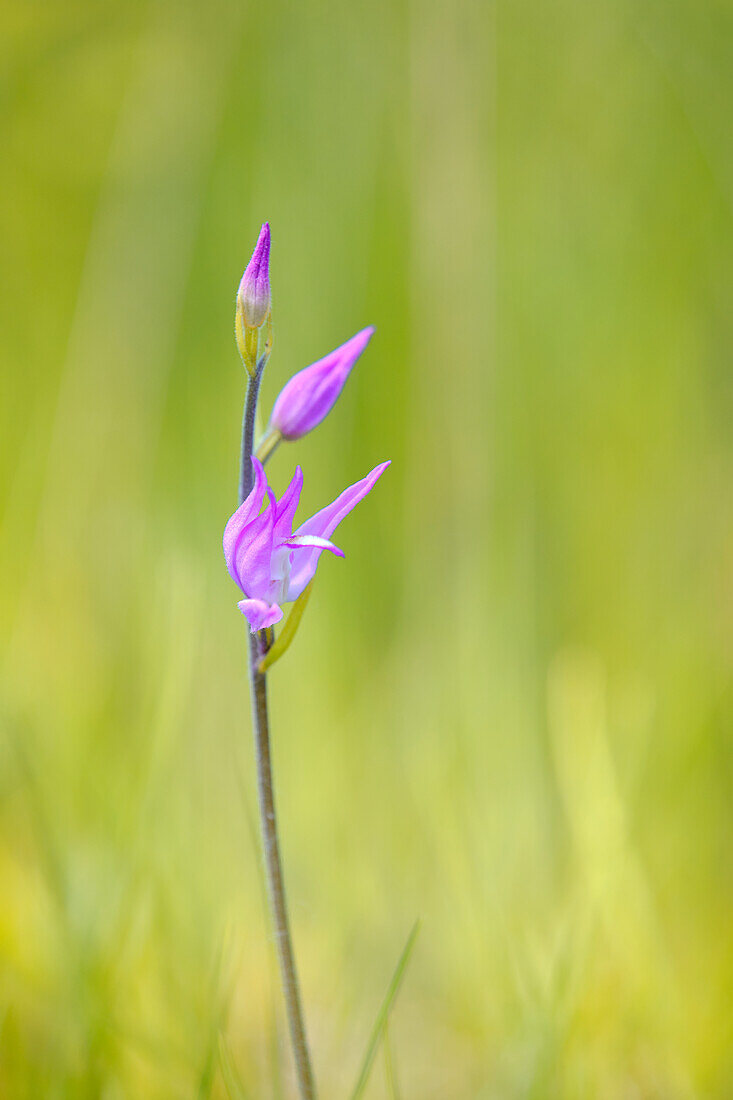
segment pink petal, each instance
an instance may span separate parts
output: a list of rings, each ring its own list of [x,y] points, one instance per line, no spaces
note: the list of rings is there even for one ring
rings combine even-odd
[[[237,551],[244,530],[259,514],[265,492],[267,488],[267,482],[263,467],[257,458],[253,456],[252,461],[255,474],[255,482],[253,488],[245,500],[231,517],[226,525],[223,538],[223,548],[227,567],[232,578],[239,587],[244,590],[237,568]]]
[[[293,478],[277,504],[275,527],[275,542],[279,543],[291,534],[293,521],[299,502],[303,484],[303,475],[301,467],[297,465]]]
[[[276,501],[273,493],[268,488],[268,503],[265,511],[248,525],[244,530],[236,548],[235,570],[240,580],[240,586],[245,595],[251,598],[262,598],[268,594],[271,582],[274,524],[276,509]]]
[[[377,466],[364,478],[342,492],[336,500],[305,522],[295,533],[296,537],[313,536],[328,540],[339,524],[345,517],[371,490],[385,469],[391,464],[387,461]],[[315,546],[294,550],[292,557],[291,576],[287,600],[295,600],[312,578],[316,569],[322,548]]]
[[[265,601],[258,599],[244,599],[237,604],[239,608],[248,620],[252,633],[273,625],[283,619],[283,612],[277,604],[269,604]]]

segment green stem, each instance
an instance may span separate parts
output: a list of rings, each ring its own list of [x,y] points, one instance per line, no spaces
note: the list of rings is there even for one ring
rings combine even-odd
[[[269,903],[276,943],[298,1083],[301,1100],[315,1100],[316,1094],[308,1049],[298,980],[289,925],[286,897],[279,845],[274,797],[265,673],[259,671],[259,666],[269,647],[267,631],[249,635],[249,669],[255,742],[259,810]],[[250,493],[253,482],[251,456],[253,452],[256,409],[260,381],[266,357],[262,357],[249,381],[244,408],[239,491],[240,504]]]
[[[248,377],[248,385],[243,410],[239,481],[239,491],[238,496],[240,504],[244,501],[251,491],[253,484],[253,471],[251,459],[254,449],[254,441],[257,403],[261,379],[265,364],[264,357],[257,365],[254,374]]]
[[[266,674],[257,670],[264,654],[261,645],[261,635],[250,635],[250,672],[257,767],[258,792],[269,901],[276,942],[300,1094],[303,1100],[315,1100],[315,1088],[307,1044],[301,999],[290,931],[278,837],[272,774],[266,687]]]

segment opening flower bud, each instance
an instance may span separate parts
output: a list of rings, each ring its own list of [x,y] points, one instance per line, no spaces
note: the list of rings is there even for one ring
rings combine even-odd
[[[308,433],[324,419],[335,403],[351,370],[366,347],[374,331],[371,325],[357,334],[344,344],[323,358],[295,374],[285,386],[276,400],[270,420],[270,428],[277,431],[285,440],[295,440]]]
[[[271,294],[269,276],[270,232],[269,223],[264,223],[250,261],[241,279],[237,297],[237,307],[241,314],[244,325],[249,328],[259,329],[267,318],[271,304]]]

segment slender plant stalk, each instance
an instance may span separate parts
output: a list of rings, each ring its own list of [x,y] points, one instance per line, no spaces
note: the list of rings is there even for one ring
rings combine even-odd
[[[259,810],[269,901],[277,949],[299,1089],[301,1100],[315,1100],[316,1094],[307,1043],[297,974],[289,926],[286,897],[279,846],[273,786],[266,685],[266,674],[259,671],[259,666],[269,647],[266,630],[249,636],[249,670],[255,741]],[[261,377],[266,357],[258,362],[254,375],[250,377],[244,406],[239,491],[240,504],[251,491],[253,480],[251,457],[253,453],[256,409]]]
[[[243,410],[238,499],[240,504],[246,499],[253,486],[253,474],[251,457],[254,452],[254,442],[257,404],[261,379],[265,364],[264,356],[257,364],[254,374],[248,377],[248,385]]]

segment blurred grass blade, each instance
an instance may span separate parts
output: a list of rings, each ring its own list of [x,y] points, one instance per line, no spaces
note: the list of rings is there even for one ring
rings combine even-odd
[[[247,1095],[231,1056],[225,1036],[220,1033],[218,1046],[219,1050],[219,1060],[222,1077],[229,1100],[248,1100]]]
[[[390,982],[388,989],[375,1021],[357,1083],[351,1095],[351,1100],[360,1100],[366,1086],[373,1063],[386,1027],[389,1015],[397,994],[414,946],[420,926],[419,918],[413,926]]]
[[[294,603],[282,631],[272,647],[260,663],[259,670],[262,674],[276,662],[288,649],[294,637],[309,599],[313,584],[312,579]]]
[[[214,1046],[210,1043],[208,1047],[204,1064],[199,1083],[199,1087],[197,1095],[197,1100],[208,1100],[212,1091],[215,1072],[215,1067]]]
[[[217,949],[211,977],[212,995],[218,1002],[209,1036],[204,1066],[199,1085],[198,1100],[208,1100],[213,1090],[218,1061],[223,1067],[222,1050],[222,1030],[226,1025],[234,980],[232,970],[227,975],[227,947],[228,935],[220,939]]]
[[[385,1022],[383,1045],[387,1091],[389,1100],[399,1100],[399,1091],[392,1047],[389,1025],[389,1020]]]

